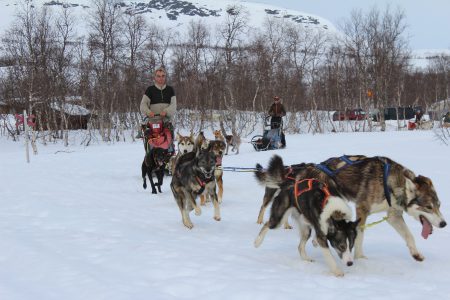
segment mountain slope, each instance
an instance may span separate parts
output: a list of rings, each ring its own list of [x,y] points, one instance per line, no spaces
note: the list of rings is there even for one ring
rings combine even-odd
[[[204,0],[188,1],[166,0],[152,0],[148,2],[138,2],[126,0],[119,2],[119,4],[125,13],[143,14],[149,22],[154,22],[166,28],[182,28],[188,24],[191,20],[203,20],[211,29],[224,20],[232,6],[242,6],[248,13],[248,25],[254,28],[259,28],[267,17],[273,17],[281,19],[297,24],[302,24],[306,27],[319,28],[329,31],[334,31],[335,29],[331,22],[320,17],[293,10],[290,10],[275,6],[264,4],[249,2],[226,0]],[[67,2],[59,1],[54,1],[35,0],[31,2],[37,7],[47,6],[56,9],[63,7],[69,7],[80,21],[79,26],[87,23],[93,2],[88,0],[71,0]],[[20,6],[20,2],[11,0],[0,0],[0,31],[3,32],[11,24]]]

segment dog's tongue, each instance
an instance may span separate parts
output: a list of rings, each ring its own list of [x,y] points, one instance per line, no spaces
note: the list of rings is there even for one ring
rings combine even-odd
[[[422,217],[422,230],[421,234],[424,239],[427,239],[428,237],[432,232],[432,226],[430,222],[424,217]]]
[[[216,165],[218,166],[222,165],[222,157],[218,156],[216,158]]]

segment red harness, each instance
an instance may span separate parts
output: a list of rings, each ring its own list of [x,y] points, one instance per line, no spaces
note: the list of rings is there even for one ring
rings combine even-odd
[[[195,193],[200,194],[202,194],[205,189],[206,184],[212,181],[212,179],[207,180],[203,181],[197,176],[195,178],[197,182],[200,186],[200,189]],[[213,176],[212,178],[214,178]]]

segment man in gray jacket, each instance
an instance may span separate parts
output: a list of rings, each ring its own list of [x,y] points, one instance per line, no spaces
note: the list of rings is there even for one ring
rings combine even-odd
[[[160,67],[154,71],[154,85],[149,86],[146,90],[143,96],[141,101],[140,108],[141,113],[147,117],[152,117],[156,114],[158,114],[162,117],[166,117],[170,121],[176,112],[176,98],[174,89],[170,86],[166,85],[166,70],[162,67]]]

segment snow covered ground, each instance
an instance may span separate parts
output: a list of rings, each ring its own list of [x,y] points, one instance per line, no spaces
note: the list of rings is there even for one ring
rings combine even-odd
[[[367,229],[364,246],[368,259],[357,260],[352,267],[343,267],[346,276],[339,278],[331,276],[319,250],[308,244],[307,249],[316,263],[301,262],[297,249],[299,238],[296,229],[270,231],[261,247],[255,250],[253,242],[260,229],[256,221],[264,190],[257,184],[251,173],[226,172],[224,176],[224,199],[221,207],[222,221],[213,221],[213,209],[210,203],[203,210],[201,216],[190,215],[195,227],[191,231],[185,228],[169,187],[170,178],[166,178],[162,194],[152,195],[149,190],[143,190],[139,171],[144,149],[140,143],[120,143],[113,145],[93,145],[86,148],[74,146],[67,149],[60,145],[39,146],[39,154],[31,157],[31,164],[26,163],[23,143],[14,143],[3,138],[0,145],[0,299],[14,300],[23,299],[241,299],[316,299],[450,299],[450,227],[435,230],[427,240],[420,238],[421,224],[406,215],[406,221],[414,235],[419,249],[426,258],[423,262],[413,261],[403,241],[386,222]],[[450,187],[448,179],[450,148],[439,143],[431,131],[394,131],[381,133],[349,133],[314,135],[287,135],[287,149],[267,152],[255,152],[249,143],[242,144],[240,155],[230,155],[224,158],[224,166],[252,167],[258,162],[265,166],[272,155],[276,153],[282,156],[286,164],[322,161],[330,157],[345,154],[385,155],[432,179],[442,204],[441,210],[448,222],[450,218]],[[383,214],[372,215],[369,221],[380,220]]]

